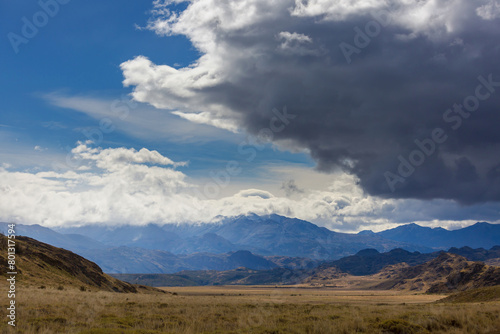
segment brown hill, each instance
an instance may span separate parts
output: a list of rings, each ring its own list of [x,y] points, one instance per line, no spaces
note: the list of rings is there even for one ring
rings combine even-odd
[[[476,303],[493,302],[500,301],[500,286],[493,286],[491,287],[486,287],[468,290],[455,293],[445,298],[438,301],[439,303],[443,302],[456,303]]]
[[[484,261],[487,265],[500,267],[500,258],[492,258],[494,259],[489,259],[485,261]]]
[[[312,271],[309,277],[305,278],[301,283],[308,284],[316,286],[327,285],[331,285],[335,283],[340,279],[348,276],[348,274],[343,272],[336,267],[331,267],[317,268]]]
[[[82,290],[92,288],[100,290],[116,292],[128,292],[135,293],[141,291],[152,291],[150,287],[138,286],[123,282],[108,275],[104,274],[100,267],[96,264],[82,257],[64,249],[55,247],[38,241],[32,238],[17,236],[15,240],[16,244],[16,279],[19,284],[26,285],[43,286],[64,287],[81,287]],[[5,235],[0,235],[0,266],[7,269],[8,263],[8,239]],[[2,276],[7,275],[6,271],[2,271]]]
[[[486,265],[481,262],[476,262],[468,261],[463,257],[455,254],[443,253],[438,257],[423,264],[401,269],[397,272],[392,272],[388,280],[376,286],[375,289],[393,289],[402,290],[423,291],[433,293],[443,293],[457,291],[462,291],[475,288],[500,285],[500,268]]]

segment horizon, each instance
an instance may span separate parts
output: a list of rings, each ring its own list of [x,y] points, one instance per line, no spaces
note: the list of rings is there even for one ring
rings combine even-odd
[[[0,113],[0,220],[53,227],[100,223],[104,224],[193,223],[246,214],[276,214],[301,219],[338,232],[379,231],[410,223],[453,230],[483,221],[500,225],[500,136],[497,127],[500,121],[500,65],[495,41],[500,41],[500,8],[496,0],[473,3],[456,0],[447,3],[375,1],[355,4],[335,2],[280,0],[271,4],[263,0],[241,1],[240,6],[206,0],[145,1],[126,4],[113,0],[106,3],[45,0],[27,3],[5,2],[0,13],[3,36],[0,86],[5,94]]]
[[[324,227],[333,232],[356,235],[362,232],[371,232],[376,233],[396,229],[396,228],[414,225],[424,228],[437,229],[443,229],[447,231],[455,231],[481,224],[494,225],[500,225],[500,223],[495,223],[480,221],[475,222],[461,226],[452,228],[446,228],[439,226],[426,226],[415,222],[411,223],[398,224],[392,227],[386,229],[372,230],[344,231],[336,230],[323,226],[318,225],[313,222],[294,217],[289,217],[275,214],[265,215],[258,215],[254,213],[248,213],[235,216],[219,217],[218,220],[193,222],[171,222],[165,223],[151,222],[139,225],[127,223],[120,224],[98,223],[65,226],[63,225],[54,226],[38,224],[4,222],[0,221],[1,224],[12,224],[26,226],[38,226],[58,232],[67,229],[75,229],[87,227],[102,227],[111,230],[124,227],[141,227],[154,226],[163,227],[169,225],[179,226],[186,225],[200,226],[205,225],[218,225],[226,223],[225,221],[233,221],[244,217],[255,216],[259,218],[267,218],[274,215],[283,218],[302,221],[306,223],[312,224],[318,227]]]

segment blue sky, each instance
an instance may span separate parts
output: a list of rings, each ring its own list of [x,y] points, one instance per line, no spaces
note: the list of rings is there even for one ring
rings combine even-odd
[[[130,93],[131,89],[122,87],[123,76],[120,64],[139,55],[143,55],[156,62],[177,67],[187,66],[199,58],[199,53],[185,36],[162,37],[149,30],[138,28],[146,26],[153,6],[149,1],[130,1],[124,6],[122,1],[73,1],[60,5],[57,14],[48,21],[28,43],[16,45],[20,52],[16,53],[6,34],[12,32],[22,36],[23,16],[33,23],[33,16],[43,8],[35,1],[5,1],[1,3],[0,20],[2,24],[2,76],[0,87],[4,93],[3,107],[0,116],[1,131],[5,138],[4,149],[9,150],[13,146],[29,155],[36,145],[54,155],[63,155],[78,142],[87,139],[81,130],[98,128],[100,120],[71,109],[51,105],[46,99],[47,94],[57,94],[61,96],[93,98],[111,102]],[[204,138],[165,140],[164,136],[143,138],[133,137],[118,126],[115,131],[104,136],[101,146],[108,147],[126,146],[139,149],[146,146],[179,161],[190,160],[190,165],[184,172],[197,176],[202,176],[212,169],[218,169],[229,160],[238,159],[237,144],[246,138],[241,135],[226,133],[214,133]],[[255,169],[255,164],[271,162],[278,163],[282,160],[311,165],[311,160],[304,155],[294,155],[267,147],[252,163],[254,168],[246,168],[249,177]],[[26,167],[30,159],[17,159],[24,162],[18,167]],[[176,10],[181,10],[187,6],[183,4],[171,7]],[[149,108],[144,104],[139,108]],[[16,168],[16,161],[11,162]],[[169,131],[165,124],[165,132]]]
[[[26,0],[0,2],[0,87],[3,99],[0,108],[0,220],[51,225],[91,223],[129,224],[210,221],[221,215],[276,213],[305,219],[341,231],[378,230],[413,221],[429,226],[460,227],[482,220],[494,222],[500,220],[500,162],[497,155],[500,142],[497,129],[499,96],[494,91],[500,76],[494,40],[499,40],[500,4],[495,0],[482,0],[475,4],[462,0],[440,3],[429,1],[392,6],[384,1],[347,3],[314,0],[304,3],[296,0],[220,2],[209,0],[106,1]],[[395,182],[398,189],[388,190],[387,172],[397,172],[399,160],[413,156],[416,140],[425,141],[438,126],[447,129],[448,140],[409,176]],[[478,83],[483,83],[490,80],[488,99],[481,101],[481,111],[461,120],[463,125],[453,132],[440,116],[457,101],[466,101]],[[346,61],[345,48],[347,43],[357,50]],[[256,141],[271,130],[266,144]],[[38,20],[36,33],[28,26]]]

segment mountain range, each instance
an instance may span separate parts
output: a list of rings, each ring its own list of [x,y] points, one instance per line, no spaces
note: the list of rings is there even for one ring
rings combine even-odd
[[[277,255],[293,257],[303,257],[320,260],[327,259],[336,259],[353,254],[362,249],[369,248],[385,251],[399,247],[414,251],[433,251],[428,247],[423,247],[412,243],[390,240],[377,235],[369,235],[338,233],[303,220],[275,215],[261,216],[251,215],[226,218],[217,223],[193,224],[176,224],[136,226],[127,225],[116,227],[93,225],[69,228],[57,228],[58,232],[66,234],[77,234],[85,236],[109,246],[125,246],[167,251],[176,254],[189,254],[201,252],[208,253],[224,253],[240,250],[247,250],[263,256]]]
[[[460,255],[442,251],[429,254],[412,253],[399,249],[385,253],[381,253],[368,249],[347,258],[322,264],[316,268],[308,270],[303,269],[297,270],[282,268],[276,268],[265,270],[253,270],[246,268],[240,268],[224,271],[207,270],[203,271],[183,271],[173,274],[111,274],[116,278],[131,283],[160,287],[165,286],[237,285],[285,285],[304,284],[314,286],[319,286],[327,284],[331,287],[337,285],[339,279],[348,282],[347,286],[356,289],[364,289],[385,290],[389,289],[441,293],[480,287],[500,285],[500,267],[486,265],[482,262],[472,261]],[[469,250],[474,257],[479,257],[484,249]],[[354,265],[355,260],[360,261]],[[357,275],[351,273],[356,271]],[[363,285],[358,284],[365,281]]]
[[[411,243],[437,250],[446,249],[453,247],[462,247],[466,246],[474,248],[489,248],[500,244],[500,224],[491,224],[484,222],[478,222],[477,224],[460,229],[450,231],[440,227],[434,228],[420,226],[414,223],[400,226],[395,228],[375,233],[371,231],[363,231],[357,234],[364,235],[376,235],[389,240],[407,243]]]
[[[500,246],[495,246],[489,250],[466,247],[449,249],[456,253],[465,254],[470,258],[444,251],[425,254],[397,249],[384,253],[371,249],[363,250],[354,255],[338,260],[324,263],[314,269],[299,269],[279,268],[273,263],[248,251],[237,251],[228,255],[226,261],[245,262],[261,261],[262,269],[258,270],[250,269],[244,267],[220,271],[212,270],[187,270],[172,274],[118,274],[108,275],[96,264],[72,252],[43,243],[29,237],[17,236],[16,241],[16,268],[23,284],[34,285],[48,283],[63,288],[68,286],[90,288],[108,291],[125,292],[149,291],[147,287],[132,284],[159,286],[210,285],[225,285],[296,284],[341,278],[351,280],[356,276],[348,276],[354,274],[362,274],[373,282],[369,289],[389,289],[419,291],[434,293],[446,293],[500,285],[500,267],[490,266],[480,262],[474,262],[470,259],[482,261],[500,256]],[[0,257],[0,262],[7,266],[7,237],[0,235],[0,249],[5,250]]]
[[[399,249],[415,254],[414,258],[429,259],[425,254],[438,250],[470,245],[488,248],[494,245],[500,245],[500,225],[480,223],[461,230],[449,231],[442,229],[433,229],[411,224],[378,233],[364,231],[357,234],[339,233],[303,220],[275,215],[262,216],[248,215],[222,219],[219,223],[150,225],[141,226],[125,225],[121,226],[89,225],[51,229],[37,225],[16,225],[17,234],[28,236],[55,246],[67,249],[94,261],[107,273],[173,273],[185,270],[231,270],[242,267],[254,270],[272,269],[279,267],[289,269],[312,268],[325,261],[333,261],[355,254],[364,249],[371,249],[372,254]],[[0,223],[0,231],[5,232],[7,223]],[[385,261],[379,261],[371,270],[378,269]],[[357,262],[356,258],[342,260],[346,263]],[[472,242],[468,244],[464,235]]]

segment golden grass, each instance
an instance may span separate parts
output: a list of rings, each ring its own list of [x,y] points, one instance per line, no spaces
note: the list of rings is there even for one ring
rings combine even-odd
[[[17,294],[18,310],[17,333],[87,333],[91,334],[104,333],[357,333],[493,333],[500,328],[500,303],[468,304],[447,304],[431,303],[440,296],[412,295],[389,291],[337,291],[324,289],[252,287],[200,287],[167,289],[177,294],[124,294],[96,291],[81,291],[75,288],[60,290],[54,288],[38,289],[34,287],[21,287]],[[9,333],[4,310],[0,329],[5,333]]]

